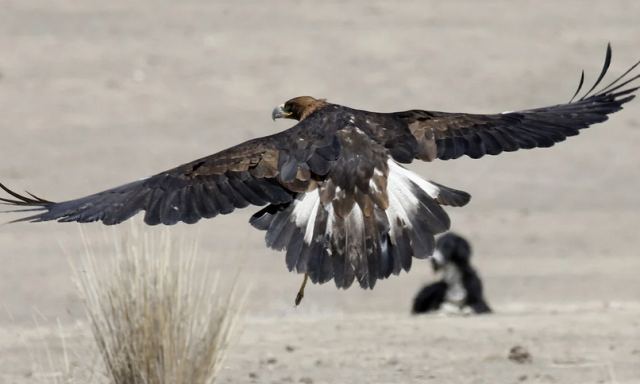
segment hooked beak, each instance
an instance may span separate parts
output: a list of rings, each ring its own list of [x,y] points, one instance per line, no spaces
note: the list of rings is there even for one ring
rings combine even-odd
[[[285,112],[284,109],[284,104],[281,104],[273,109],[272,114],[272,118],[275,122],[275,119],[280,118],[285,118],[291,115],[291,113],[289,112]]]

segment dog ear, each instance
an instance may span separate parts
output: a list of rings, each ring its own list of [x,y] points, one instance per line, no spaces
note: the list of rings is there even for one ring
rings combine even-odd
[[[461,267],[469,264],[471,256],[471,246],[467,240],[460,236],[454,234],[448,239],[447,243],[449,250],[448,259],[452,262],[456,264]]]
[[[464,238],[452,232],[449,232],[438,238],[436,245],[436,249],[441,252],[444,262],[449,261],[454,261],[460,263],[468,263],[471,257],[472,250],[469,242]]]
[[[464,258],[466,260],[470,260],[472,254],[472,250],[471,246],[468,241],[461,237],[457,244],[456,252],[460,258]]]
[[[449,232],[437,238],[436,245],[436,249],[441,253],[444,258],[443,262],[447,260],[456,252],[457,248],[457,244],[461,238],[457,235],[451,232]]]

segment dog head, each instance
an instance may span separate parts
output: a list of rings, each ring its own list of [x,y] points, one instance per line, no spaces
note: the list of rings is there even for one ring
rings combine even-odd
[[[452,263],[458,266],[468,265],[470,260],[472,251],[469,242],[455,233],[450,232],[438,238],[436,245],[436,249],[431,259],[434,270],[438,270],[448,263]]]

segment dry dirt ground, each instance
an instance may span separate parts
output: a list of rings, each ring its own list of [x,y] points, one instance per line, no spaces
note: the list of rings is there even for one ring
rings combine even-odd
[[[0,0],[0,181],[54,200],[78,196],[148,175],[258,135],[265,135],[287,127],[290,122],[270,122],[271,108],[294,95],[310,94],[355,107],[384,111],[420,108],[450,111],[496,112],[563,102],[570,98],[583,67],[592,81],[600,68],[607,40],[614,44],[613,73],[620,73],[640,57],[640,2],[634,0],[604,1],[418,1],[396,2],[362,1],[134,1]],[[177,235],[197,231],[201,240],[201,258],[211,259],[210,270],[239,271],[241,281],[253,286],[241,335],[232,346],[222,377],[222,383],[640,383],[640,266],[638,230],[640,223],[640,102],[636,101],[609,121],[551,149],[518,152],[491,158],[411,165],[421,175],[474,194],[468,207],[450,210],[454,229],[472,240],[489,299],[497,314],[480,318],[429,316],[412,318],[408,312],[413,294],[430,276],[426,263],[415,263],[412,272],[379,283],[373,291],[338,291],[330,284],[309,287],[303,305],[295,310],[291,303],[301,278],[286,272],[282,254],[264,249],[262,234],[245,223],[254,209],[189,226],[179,225],[171,229]],[[65,333],[72,364],[90,365],[82,307],[72,284],[69,265],[83,252],[76,225],[48,224],[0,225],[0,383],[28,383],[47,371],[47,364],[33,363],[45,354],[43,340],[49,342],[53,362],[61,358],[56,333]],[[507,359],[508,350],[517,344],[529,349],[534,361],[519,365]],[[88,225],[88,233],[100,233],[99,225]]]

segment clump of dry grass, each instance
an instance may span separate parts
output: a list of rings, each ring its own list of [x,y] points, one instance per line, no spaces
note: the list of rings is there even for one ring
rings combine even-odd
[[[198,384],[213,383],[219,371],[239,314],[240,299],[233,288],[225,292],[220,288],[218,276],[206,275],[206,268],[202,268],[203,273],[196,273],[196,242],[173,244],[166,231],[161,235],[141,234],[134,225],[120,241],[115,241],[115,251],[113,255],[102,252],[97,256],[84,235],[87,256],[81,269],[76,271],[79,286],[84,299],[93,334],[108,374],[114,384]]]

